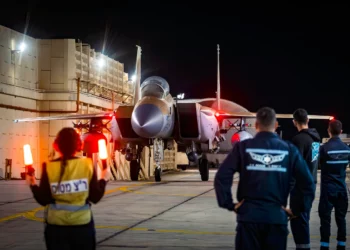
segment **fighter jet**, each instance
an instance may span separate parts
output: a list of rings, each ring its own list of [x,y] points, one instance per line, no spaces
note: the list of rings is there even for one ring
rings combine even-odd
[[[140,156],[143,148],[153,145],[154,151],[154,160],[156,164],[154,175],[157,182],[161,180],[161,168],[160,163],[163,158],[164,150],[174,148],[174,140],[178,145],[180,150],[185,151],[190,162],[194,162],[198,166],[202,181],[209,181],[209,164],[206,154],[220,152],[220,145],[226,142],[225,135],[234,128],[237,130],[232,133],[231,141],[226,146],[232,147],[235,142],[244,140],[253,137],[253,131],[249,131],[252,121],[248,125],[247,120],[255,118],[255,113],[250,112],[242,106],[228,100],[220,99],[220,82],[219,59],[220,49],[218,44],[217,51],[218,60],[217,93],[216,98],[196,99],[184,99],[174,98],[170,93],[169,83],[164,78],[157,76],[148,77],[140,85],[141,73],[141,47],[137,46],[136,71],[136,80],[133,106],[120,106],[112,112],[93,114],[80,114],[65,116],[55,116],[17,119],[13,122],[19,122],[53,120],[90,120],[88,124],[73,123],[75,128],[88,130],[82,137],[84,141],[84,152],[91,157],[98,152],[97,141],[104,137],[103,130],[107,129],[112,134],[113,152],[120,151],[130,163],[130,176],[133,181],[138,181],[140,166]],[[308,119],[333,119],[329,116],[314,116],[310,115]],[[291,114],[278,114],[277,118],[293,118]],[[237,122],[230,122],[235,118]]]

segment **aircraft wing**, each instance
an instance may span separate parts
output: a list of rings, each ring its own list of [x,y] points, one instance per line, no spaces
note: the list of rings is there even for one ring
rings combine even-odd
[[[15,119],[14,122],[16,123],[21,122],[40,121],[59,120],[81,120],[97,118],[106,119],[110,119],[114,114],[114,112],[104,112],[106,113],[87,114],[80,114],[64,116],[57,116],[37,117],[31,118]]]
[[[333,116],[319,115],[308,115],[308,119],[318,119],[333,120],[334,118]],[[293,119],[293,114],[276,114],[276,117],[279,118],[284,118]]]
[[[256,118],[256,113],[248,112],[233,113],[225,112],[217,112],[215,115],[218,117],[227,118],[225,119],[234,118]],[[319,115],[308,115],[308,118],[311,119],[318,119],[333,120],[334,118],[333,116]],[[280,118],[293,119],[293,114],[276,114],[276,118]]]

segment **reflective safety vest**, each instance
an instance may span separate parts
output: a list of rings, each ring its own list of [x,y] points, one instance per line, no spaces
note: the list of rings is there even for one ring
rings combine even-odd
[[[58,185],[61,169],[61,160],[52,161],[47,164],[47,173],[52,195],[55,202],[54,204],[49,204],[46,208],[46,221],[48,224],[65,226],[74,225],[84,225],[90,223],[92,216],[90,206],[86,201],[89,195],[89,186],[93,173],[93,166],[91,158],[75,158],[67,160],[66,166],[61,181],[59,188]]]

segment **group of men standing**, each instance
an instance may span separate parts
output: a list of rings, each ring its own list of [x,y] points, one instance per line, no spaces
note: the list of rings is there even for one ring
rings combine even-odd
[[[258,111],[256,117],[256,127],[257,133],[255,137],[235,144],[216,174],[214,184],[219,206],[237,213],[236,244],[236,249],[258,249],[281,250],[286,249],[288,232],[288,220],[290,220],[292,232],[297,250],[310,250],[310,234],[309,223],[312,204],[314,200],[317,181],[317,172],[319,165],[321,169],[321,192],[318,210],[321,223],[320,232],[321,236],[320,249],[324,250],[329,248],[331,213],[334,206],[336,222],[338,227],[337,244],[337,250],[345,249],[346,235],[346,225],[345,218],[348,206],[348,193],[345,181],[347,167],[350,157],[350,148],[340,140],[339,136],[342,132],[342,123],[337,120],[331,120],[328,127],[329,141],[321,146],[321,139],[316,129],[308,127],[308,115],[305,109],[297,109],[293,115],[293,122],[298,131],[291,143],[283,140],[274,132],[278,125],[274,109],[266,107]],[[233,202],[231,189],[234,173],[239,171],[240,177],[237,193],[238,204]],[[287,208],[288,195],[290,208]]]

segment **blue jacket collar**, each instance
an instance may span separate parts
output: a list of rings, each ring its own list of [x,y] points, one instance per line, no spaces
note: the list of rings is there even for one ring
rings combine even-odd
[[[338,136],[334,136],[332,137],[327,141],[336,141],[340,140],[340,137]]]
[[[275,138],[279,137],[276,133],[264,131],[260,132],[259,132],[254,136],[257,138]]]

